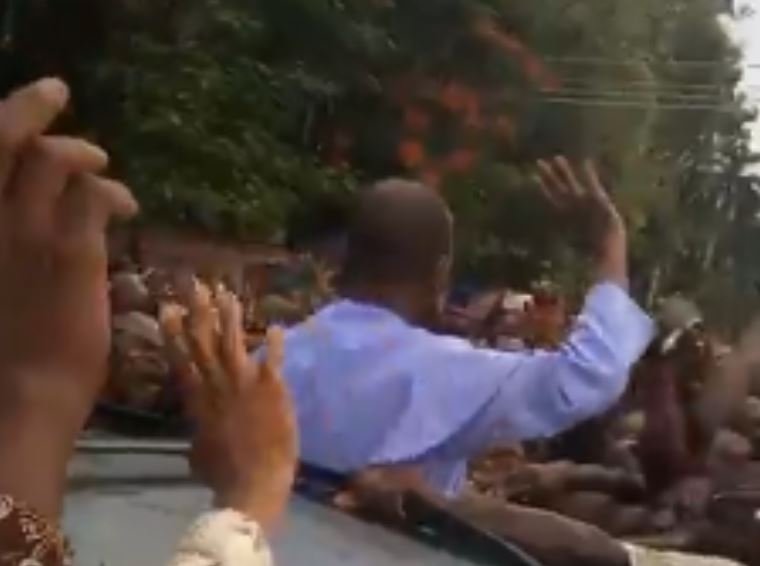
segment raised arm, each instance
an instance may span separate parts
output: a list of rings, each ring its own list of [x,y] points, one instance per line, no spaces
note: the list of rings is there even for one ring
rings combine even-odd
[[[470,419],[466,427],[447,442],[443,448],[446,456],[468,457],[491,445],[503,442],[548,437],[563,431],[584,420],[602,413],[615,403],[626,388],[631,367],[645,349],[652,337],[652,322],[617,284],[601,282],[590,291],[584,308],[568,340],[556,351],[509,353],[473,348],[460,342],[456,347],[452,341],[449,350],[438,354],[442,371],[431,379],[461,380],[461,394],[484,401]]]
[[[471,407],[485,400],[472,416],[467,427],[448,441],[443,449],[466,457],[495,442],[550,436],[607,410],[622,394],[627,384],[629,371],[652,339],[653,325],[650,319],[628,296],[626,233],[623,220],[600,183],[593,165],[585,163],[581,181],[566,159],[560,158],[539,162],[538,180],[545,195],[571,223],[565,225],[570,229],[592,229],[591,239],[596,257],[596,283],[589,292],[583,309],[567,341],[555,352],[507,353],[471,348],[463,343],[449,343],[439,351],[440,373],[446,379],[466,381],[462,394],[476,400]]]

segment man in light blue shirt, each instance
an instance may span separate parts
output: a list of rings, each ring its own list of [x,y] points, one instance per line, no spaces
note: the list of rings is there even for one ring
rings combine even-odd
[[[552,436],[611,407],[626,388],[629,370],[651,340],[654,325],[627,294],[627,248],[625,226],[589,163],[585,165],[583,182],[565,159],[559,158],[539,164],[539,180],[548,197],[565,211],[588,213],[589,224],[602,228],[597,241],[597,282],[590,290],[573,332],[558,351],[518,353],[476,348],[464,340],[437,335],[425,329],[433,326],[448,290],[452,253],[453,218],[439,194],[418,183],[396,180],[381,182],[363,193],[349,235],[338,300],[287,332],[284,374],[295,402],[300,434],[301,456],[305,462],[346,474],[377,466],[411,465],[421,469],[427,484],[441,494],[454,497],[463,487],[467,460],[495,444]]]

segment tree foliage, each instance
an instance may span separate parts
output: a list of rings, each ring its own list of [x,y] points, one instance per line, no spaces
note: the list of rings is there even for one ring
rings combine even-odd
[[[211,231],[241,237],[280,238],[289,210],[300,201],[308,201],[319,196],[348,194],[353,186],[351,173],[324,166],[303,142],[313,100],[331,86],[292,69],[270,67],[259,55],[266,48],[262,24],[232,2],[206,2],[187,6],[172,31],[126,35],[116,50],[121,55],[103,62],[93,88],[117,90],[119,105],[108,128],[109,143],[119,158],[120,167],[146,205],[146,211],[151,217],[175,223],[199,225]]]
[[[15,17],[12,47],[4,52],[2,77],[6,84],[44,70],[61,72],[75,81],[77,126],[93,133],[113,150],[117,168],[140,194],[149,220],[193,225],[239,237],[279,239],[288,218],[302,218],[350,201],[359,182],[389,175],[415,176],[442,189],[457,215],[460,272],[469,279],[522,286],[545,276],[579,288],[586,267],[571,250],[576,234],[557,235],[530,179],[535,158],[562,153],[576,159],[595,157],[630,224],[636,291],[647,303],[676,290],[697,296],[728,328],[756,303],[760,262],[753,257],[759,203],[756,180],[746,172],[753,161],[746,125],[754,118],[736,88],[741,77],[740,54],[725,32],[721,2],[710,0],[613,0],[601,3],[588,0],[261,0],[115,1],[71,0],[67,13],[80,15],[70,32],[57,23],[64,20],[61,0],[29,0]],[[31,40],[41,17],[52,31],[44,43]]]

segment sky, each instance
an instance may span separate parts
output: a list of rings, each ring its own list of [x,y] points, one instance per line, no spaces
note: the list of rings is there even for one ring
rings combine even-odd
[[[742,47],[744,51],[745,68],[744,85],[755,105],[760,101],[760,0],[741,0],[736,4],[740,6],[748,6],[754,13],[731,26],[736,40]],[[756,151],[760,151],[760,118],[753,127],[753,146]]]

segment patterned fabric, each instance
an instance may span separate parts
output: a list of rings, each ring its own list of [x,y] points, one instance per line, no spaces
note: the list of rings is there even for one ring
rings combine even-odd
[[[610,408],[626,388],[629,370],[653,337],[653,323],[621,287],[608,282],[593,287],[571,335],[558,351],[504,352],[474,347],[464,340],[436,335],[413,326],[387,309],[347,300],[335,301],[286,334],[284,375],[295,403],[300,435],[301,455],[304,462],[340,473],[349,473],[369,467],[413,462],[420,465],[431,488],[453,497],[464,487],[467,460],[493,446],[552,436]]]
[[[0,566],[68,566],[72,564],[71,556],[66,543],[56,527],[47,520],[24,504],[7,495],[0,495]]]
[[[663,551],[659,551],[628,544],[624,544],[625,548],[629,555],[631,566],[742,566],[738,563],[727,559],[715,557],[702,556],[677,552]]]
[[[176,553],[169,566],[272,566],[273,562],[269,548],[257,524],[247,519],[241,514],[231,509],[211,512],[201,516],[189,529],[179,544]]]

